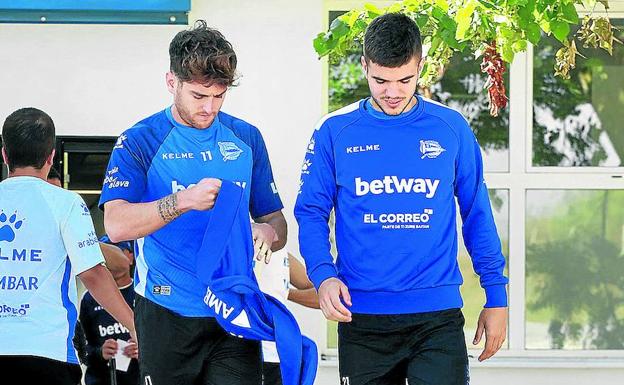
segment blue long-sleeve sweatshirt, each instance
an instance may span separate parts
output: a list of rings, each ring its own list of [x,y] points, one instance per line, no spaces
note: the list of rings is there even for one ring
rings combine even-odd
[[[295,213],[299,226],[300,251],[305,259],[309,276],[317,288],[327,278],[338,277],[348,286],[352,299],[351,312],[370,314],[400,314],[424,312],[463,307],[459,287],[463,281],[457,260],[456,199],[463,222],[463,232],[465,243],[487,298],[485,307],[507,307],[506,285],[508,281],[503,272],[505,261],[493,218],[483,175],[483,168],[479,145],[466,120],[455,110],[418,96],[417,105],[408,112],[390,119],[374,114],[366,99],[323,117],[317,126],[308,147],[303,167]],[[333,208],[336,216],[335,228],[338,256],[335,265],[330,252],[328,219]]]

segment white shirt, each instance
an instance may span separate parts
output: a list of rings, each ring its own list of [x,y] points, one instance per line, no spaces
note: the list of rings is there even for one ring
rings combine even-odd
[[[272,254],[269,264],[262,262],[255,261],[254,272],[256,276],[260,289],[265,293],[274,297],[285,304],[287,300],[290,284],[290,279],[288,255],[287,250],[283,249]],[[262,341],[263,357],[264,361],[278,363],[280,362],[275,343],[270,341]]]
[[[102,256],[88,207],[78,194],[54,186],[39,178],[21,176],[8,178],[0,183],[0,342],[0,355],[32,355],[77,364],[78,360],[72,342],[77,313],[77,297],[75,276],[103,262]]]

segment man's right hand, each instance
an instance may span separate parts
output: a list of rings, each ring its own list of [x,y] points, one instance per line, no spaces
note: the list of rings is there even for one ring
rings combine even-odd
[[[203,211],[211,209],[214,205],[222,184],[221,180],[213,178],[204,178],[198,182],[195,186],[190,187],[185,190],[178,192],[178,203],[180,211],[197,210]]]
[[[117,351],[118,347],[118,345],[115,339],[107,339],[104,343],[101,348],[101,353],[104,360],[109,360],[114,357]]]
[[[318,291],[320,307],[324,315],[328,320],[332,320],[340,322],[350,322],[352,314],[344,305],[341,300],[342,299],[347,306],[352,306],[351,299],[347,286],[343,282],[336,278],[329,278],[322,282]]]

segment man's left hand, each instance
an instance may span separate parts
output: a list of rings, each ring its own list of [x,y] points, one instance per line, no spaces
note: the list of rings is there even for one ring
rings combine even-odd
[[[496,308],[484,308],[480,314],[477,325],[477,330],[473,342],[475,346],[480,342],[484,332],[486,337],[485,347],[478,359],[479,361],[483,361],[493,356],[501,347],[506,339],[507,333],[507,321],[508,317],[507,313],[508,307],[500,307]]]
[[[123,354],[131,358],[138,359],[138,346],[136,343],[136,341],[131,338],[128,342],[131,343],[125,347]]]
[[[254,244],[254,258],[260,261],[264,260],[265,263],[269,263],[272,253],[271,248],[272,244],[278,240],[278,237],[276,232],[271,225],[264,223],[252,223],[252,233]]]

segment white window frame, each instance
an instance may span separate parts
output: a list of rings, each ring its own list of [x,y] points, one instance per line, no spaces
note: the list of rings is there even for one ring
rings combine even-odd
[[[485,172],[485,178],[489,189],[504,189],[509,191],[509,318],[508,349],[501,349],[494,358],[481,363],[471,358],[471,366],[494,367],[570,368],[624,368],[624,350],[542,350],[525,348],[525,318],[526,268],[525,259],[526,239],[525,235],[526,195],[528,190],[568,189],[575,190],[624,190],[624,167],[536,167],[532,166],[533,66],[533,49],[530,44],[526,52],[517,54],[509,69],[509,172]],[[387,1],[325,0],[323,11],[323,29],[328,30],[329,11],[349,10],[369,2],[383,8],[394,2]],[[319,341],[321,354],[337,357],[337,349],[327,348],[327,323],[321,315],[322,324]],[[328,113],[328,61],[324,57],[322,76],[322,111]],[[624,1],[611,0],[608,15],[611,19],[624,18]],[[477,357],[481,351],[469,347],[469,356]],[[336,361],[332,359],[327,365],[334,365]]]

